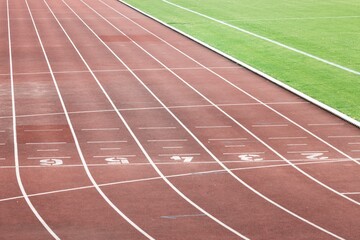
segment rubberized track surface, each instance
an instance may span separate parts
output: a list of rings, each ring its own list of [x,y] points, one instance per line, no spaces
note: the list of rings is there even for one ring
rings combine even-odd
[[[0,182],[0,239],[298,239],[360,239],[360,130],[351,125],[201,46],[145,17],[117,1],[1,0],[0,11]]]

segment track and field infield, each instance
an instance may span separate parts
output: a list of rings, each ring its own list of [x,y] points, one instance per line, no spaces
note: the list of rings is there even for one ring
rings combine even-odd
[[[4,239],[207,239],[357,239],[360,234],[360,129],[293,94],[115,0],[25,0],[21,1],[7,0],[0,3],[0,111],[0,236]]]
[[[263,0],[253,1],[246,0],[242,1],[232,0],[223,1],[207,0],[192,1],[188,0],[150,0],[146,1],[130,0],[124,0],[134,6],[222,51],[320,101],[358,120],[360,119],[360,54],[359,26],[360,22],[360,4],[354,0],[344,2],[338,1],[286,1],[267,1]]]

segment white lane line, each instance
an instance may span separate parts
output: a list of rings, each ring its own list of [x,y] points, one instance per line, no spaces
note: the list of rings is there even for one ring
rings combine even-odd
[[[215,217],[206,211],[190,199],[185,195],[169,181],[156,165],[137,137],[128,124],[122,115],[117,109],[116,106],[94,74],[92,73],[94,78],[111,104],[118,115],[141,150],[154,169],[168,185],[170,187],[180,196],[190,204],[201,212],[205,214],[214,221],[234,234],[242,238],[247,240],[248,238],[244,236]],[[82,20],[80,16],[79,16],[63,1],[68,7],[79,19],[98,39],[102,43],[129,71],[147,90],[151,92],[136,74],[116,55],[97,34]],[[104,18],[88,5],[84,1],[80,1],[85,5],[91,9],[101,17]],[[160,101],[159,102],[163,107],[167,107]],[[91,71],[91,68],[86,64],[89,70]],[[153,96],[158,100],[159,100],[154,94]],[[85,64],[87,62],[82,58]],[[82,55],[78,52],[80,57]]]
[[[286,153],[292,153],[296,154],[299,153],[327,153],[330,151],[321,151],[315,150],[313,151],[289,151]]]
[[[207,216],[204,214],[183,214],[185,215],[180,215],[164,216],[160,216],[160,218],[165,219],[173,219],[184,218],[199,217]]]
[[[83,131],[117,131],[121,129],[119,128],[96,128],[92,129],[80,129]]]
[[[350,142],[352,143],[347,143],[350,145],[360,145],[360,142]]]
[[[207,139],[210,141],[240,141],[249,140],[246,138],[220,138],[216,139]]]
[[[182,146],[170,146],[166,147],[161,147],[164,149],[181,149],[184,147]]]
[[[287,140],[302,139],[307,139],[307,137],[270,137],[267,139],[274,140]]]
[[[350,135],[352,136],[348,135],[350,136],[328,136],[328,138],[360,138],[360,135]]]
[[[105,151],[117,150],[121,150],[121,148],[100,148],[100,150]]]
[[[301,143],[297,144],[285,144],[288,146],[306,146],[309,144],[304,143]]]
[[[59,149],[38,149],[35,151],[40,152],[50,152],[59,151]]]
[[[40,117],[45,116],[49,116],[64,115],[64,113],[46,113],[42,114],[37,114],[21,115],[17,115],[17,118]],[[117,109],[120,111],[132,111],[151,110],[161,110],[164,108],[162,107],[145,107],[143,108],[127,108]],[[170,109],[187,108],[200,108],[211,107],[211,105],[186,105],[182,106],[171,106],[167,107]],[[93,113],[110,112],[114,112],[114,110],[110,109],[112,110],[101,110],[83,111],[79,111],[69,112],[69,114],[84,114]],[[268,102],[263,104],[268,105],[284,105],[303,104],[310,104],[307,102]],[[218,104],[218,106],[245,106],[262,105],[264,105],[260,103],[236,103],[232,104]],[[11,118],[11,116],[1,116],[0,119],[7,119]]]
[[[7,159],[4,158],[0,158],[1,161],[2,159],[2,161]]]
[[[166,157],[171,156],[169,157],[176,156],[199,156],[202,154],[198,153],[173,153],[171,154],[159,154],[158,156],[162,157]]]
[[[200,129],[210,129],[225,128],[232,128],[232,126],[195,126],[195,128]]]
[[[123,140],[115,140],[111,141],[113,140],[109,140],[107,141],[87,141],[88,144],[100,144],[115,143],[126,143],[129,141]]]
[[[351,150],[351,152],[360,152],[360,150]]]
[[[0,130],[0,133],[5,133],[5,130]]]
[[[46,156],[42,157],[28,157],[26,158],[30,160],[45,159],[71,159],[71,157],[69,156]]]
[[[5,146],[5,143],[0,143],[0,146]]]
[[[225,148],[234,148],[245,147],[245,145],[225,145]]]
[[[252,125],[252,127],[258,127],[256,128],[265,127],[263,128],[267,127],[269,128],[276,127],[287,127],[290,125],[286,124],[258,124],[256,125]]]
[[[167,3],[176,7],[192,13],[218,23],[229,27],[246,34],[250,35],[254,37],[271,43],[289,50],[305,56],[316,60],[332,66],[343,70],[360,76],[360,72],[357,71],[332,62],[308,53],[295,48],[276,41],[244,29],[235,26],[220,20],[195,11],[165,0],[161,0],[166,3]]]
[[[136,157],[136,155],[135,155],[129,154],[131,155],[107,155],[93,156],[93,158],[109,158],[114,157],[123,158]]]
[[[137,225],[122,212],[107,196],[101,189],[93,177],[87,165],[87,163],[82,151],[79,143],[74,129],[65,104],[63,99],[58,85],[46,52],[43,45],[35,23],[33,19],[33,24],[35,29],[45,58],[54,84],[62,107],[64,111],[67,122],[70,128],[71,133],[78,153],[82,163],[85,171],[89,179],[97,191],[106,202],[113,210],[133,227],[147,238],[151,240],[155,240]],[[79,53],[71,39],[63,27],[50,7],[46,1],[44,0],[44,2],[54,18],[63,32],[74,47],[75,50]],[[79,54],[79,55],[83,61],[83,57]],[[87,68],[89,66],[86,64]]]
[[[29,145],[52,145],[63,144],[67,144],[67,142],[29,142],[24,144]]]
[[[360,193],[360,192],[347,192],[342,194],[349,195],[359,195]]]
[[[10,23],[10,19],[9,0],[6,1],[7,7],[7,14],[8,32],[9,56],[10,72],[11,90],[12,112],[13,137],[14,149],[14,158],[16,169],[16,176],[19,187],[22,194],[26,202],[35,216],[54,239],[61,240],[56,234],[49,226],[41,216],[36,209],[30,200],[23,185],[21,178],[20,170],[19,165],[20,167],[18,152],[18,143],[16,114],[15,91],[13,71],[12,47],[11,32]],[[27,1],[25,0],[27,6],[31,17],[32,17]]]
[[[49,72],[17,72],[19,73],[14,73],[14,76],[31,75],[42,75],[51,73]],[[70,74],[85,73],[89,73],[89,71],[87,70],[81,70],[77,71],[54,71],[54,74]],[[121,72],[125,72],[128,70],[124,69],[120,69],[106,70],[98,69],[100,70],[93,70],[94,73],[102,73]],[[135,68],[137,69],[133,69],[133,71],[166,71],[166,69],[162,68]],[[201,70],[204,68],[198,67],[175,67],[170,69],[174,70]],[[240,66],[235,66],[233,67],[229,66],[225,67],[217,66],[209,67],[209,68],[214,69],[238,69],[242,67]],[[9,74],[0,74],[0,76],[9,76]]]
[[[241,152],[239,153],[223,153],[223,155],[238,155],[253,154],[265,154],[265,152]]]
[[[187,139],[150,139],[152,140],[147,140],[147,142],[186,142],[189,140]]]
[[[140,127],[137,129],[142,130],[165,130],[172,129],[176,129],[176,127]]]
[[[60,132],[64,130],[62,129],[33,129],[35,130],[29,129],[25,129],[24,132]]]
[[[315,124],[316,123],[312,124],[306,124],[309,126],[342,126],[346,124],[342,123],[319,123]]]

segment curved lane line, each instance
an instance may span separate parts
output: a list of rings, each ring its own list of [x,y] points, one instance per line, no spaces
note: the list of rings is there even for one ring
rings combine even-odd
[[[357,205],[360,205],[360,202],[357,201],[339,192],[325,184],[295,165],[281,154],[264,141],[257,136],[235,119],[223,110],[209,99],[188,83],[181,77],[150,53],[142,47],[130,37],[128,36],[106,19],[103,16],[102,18],[106,21],[118,31],[128,38],[131,41],[148,55],[156,61],[165,68],[177,78],[194,91],[203,98],[211,105],[216,108],[236,124],[251,135],[258,141],[275,154],[285,161],[299,172],[310,179],[328,190],[349,201]],[[195,60],[194,61],[225,81],[231,85],[244,93],[261,104],[284,118],[290,122],[316,138],[349,159],[355,163],[359,165],[360,163],[356,160],[330,144],[320,138],[295,122],[253,96],[235,85],[216,73],[204,66],[200,63]]]
[[[54,239],[61,240],[56,234],[49,226],[41,216],[36,209],[30,200],[23,185],[20,172],[18,151],[17,132],[16,112],[15,95],[14,83],[13,70],[12,47],[11,35],[10,20],[9,0],[5,3],[7,4],[7,12],[8,30],[9,52],[10,73],[11,87],[12,110],[13,130],[14,153],[15,165],[16,176],[19,187],[24,198],[29,207],[36,217],[44,227],[51,235]]]
[[[139,82],[167,111],[192,137],[215,161],[233,177],[238,181],[245,186],[250,190],[267,201],[271,203],[281,209],[293,216],[314,227],[321,231],[330,235],[338,239],[343,239],[343,238],[317,225],[287,209],[279,204],[270,199],[253,188],[237,176],[220,161],[201,141],[185,126],[167,106],[147,87],[142,81],[123,61],[95,32],[77,15],[78,17],[98,39],[102,43],[129,71]],[[136,43],[130,38],[115,26],[95,11],[93,10],[95,12],[112,26],[129,39],[140,48],[147,53],[143,48]],[[92,8],[81,0],[85,5],[92,9]],[[166,66],[157,60],[161,64],[168,69]],[[158,168],[154,165],[155,169]],[[163,174],[160,172],[159,170],[159,174]]]
[[[30,9],[28,5],[29,12],[30,12],[33,23],[35,29],[46,61],[57,93],[63,109],[65,114],[65,116],[72,134],[77,150],[85,171],[88,177],[95,188],[105,201],[125,220],[132,226],[147,238],[153,240],[155,239],[152,237],[143,230],[130,219],[118,208],[115,205],[106,195],[100,188],[90,172],[83,154],[74,129],[68,113],[59,88],[54,74],[45,49],[40,36],[35,22],[32,16]],[[63,29],[53,12],[45,0],[44,1],[48,8],[58,23],[61,27]]]

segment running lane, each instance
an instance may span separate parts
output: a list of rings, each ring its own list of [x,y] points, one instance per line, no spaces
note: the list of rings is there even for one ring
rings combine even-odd
[[[0,10],[0,183],[0,226],[1,238],[8,239],[13,239],[17,238],[24,239],[45,239],[50,236],[33,214],[26,202],[21,198],[11,201],[4,201],[4,199],[13,198],[21,195],[16,175],[14,155],[13,134],[12,104],[10,71],[8,22],[7,1],[1,1]]]

